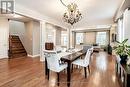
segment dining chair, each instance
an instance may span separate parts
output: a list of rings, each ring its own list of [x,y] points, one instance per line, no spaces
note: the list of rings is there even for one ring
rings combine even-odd
[[[55,47],[55,51],[58,53],[62,52],[63,49],[60,45],[56,45]]]
[[[59,63],[59,59],[60,59],[58,56],[56,51],[49,51],[45,50],[44,52],[47,63],[47,65],[48,71],[47,69],[48,75],[48,81],[49,79],[49,70],[53,71],[57,73],[57,79],[58,83],[57,81],[59,87],[59,72],[60,72],[67,68],[67,64],[66,63],[62,64]]]
[[[72,67],[73,69],[73,65],[77,65],[83,67],[84,67],[85,79],[87,75],[86,74],[86,67],[88,70],[90,74],[90,66],[89,68],[90,59],[92,51],[92,50],[93,49],[89,48],[86,54],[84,59],[78,59],[72,62]]]

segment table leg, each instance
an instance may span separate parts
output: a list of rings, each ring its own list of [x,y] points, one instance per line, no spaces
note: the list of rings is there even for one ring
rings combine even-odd
[[[48,75],[47,63],[46,57],[45,59],[45,75]]]
[[[71,62],[69,60],[67,70],[67,86],[70,87],[71,74],[70,70],[71,68]]]

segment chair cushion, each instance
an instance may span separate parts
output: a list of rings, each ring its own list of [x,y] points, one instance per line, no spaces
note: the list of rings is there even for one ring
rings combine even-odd
[[[59,67],[60,68],[55,69],[51,68],[52,71],[56,72],[60,72],[65,69],[67,68],[67,64],[65,62],[64,64],[60,64]]]
[[[84,59],[78,59],[74,61],[73,60],[72,64],[77,65],[84,67],[86,67],[90,64],[86,63],[85,63]]]

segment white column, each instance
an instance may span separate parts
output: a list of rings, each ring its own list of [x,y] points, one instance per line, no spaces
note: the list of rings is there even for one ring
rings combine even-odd
[[[71,27],[67,29],[68,40],[67,49],[70,48],[74,47],[73,46],[73,33],[72,35],[73,31],[72,33],[73,27],[74,26],[69,26]]]
[[[46,35],[46,22],[44,21],[40,21],[40,61],[44,61],[45,59],[45,57],[43,51],[45,49]]]

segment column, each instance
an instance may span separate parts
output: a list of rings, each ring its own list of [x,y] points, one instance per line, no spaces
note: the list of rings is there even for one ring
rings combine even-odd
[[[46,22],[44,21],[40,21],[40,61],[45,61],[45,57],[43,51],[45,48],[46,34]]]

